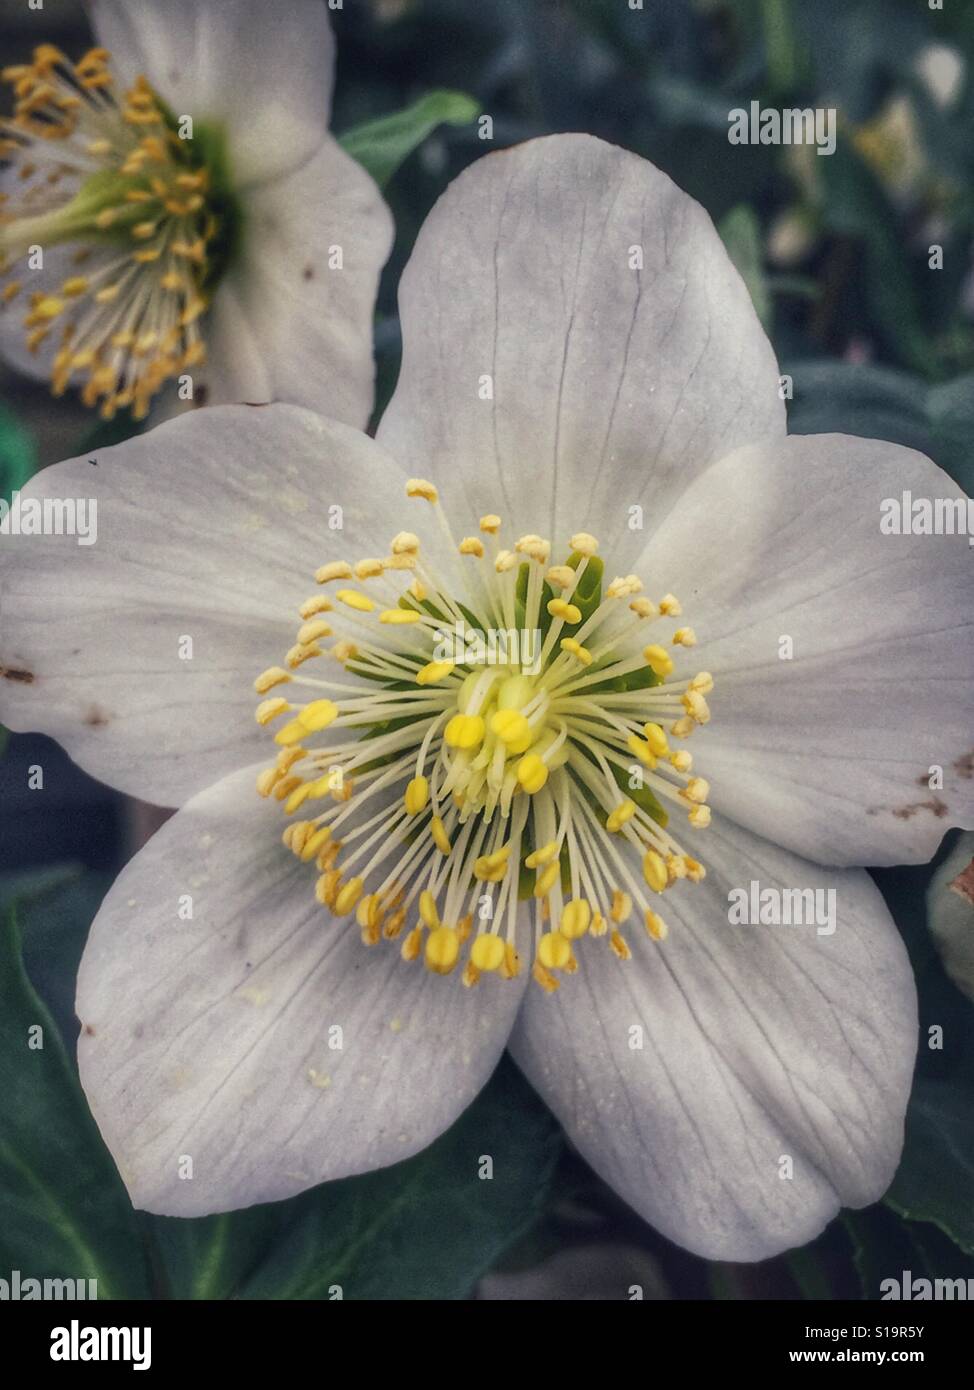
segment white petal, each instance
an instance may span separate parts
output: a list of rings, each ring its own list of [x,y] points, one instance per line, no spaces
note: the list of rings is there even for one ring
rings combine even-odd
[[[909,489],[916,498],[962,498],[961,490],[925,456],[891,443],[834,435],[793,437],[783,447],[744,450],[713,468],[688,492],[646,552],[641,573],[656,588],[676,592],[701,643],[689,660],[715,675],[711,723],[692,740],[700,772],[712,781],[711,803],[740,823],[818,862],[873,865],[927,861],[950,825],[974,826],[974,644],[974,569],[966,535],[883,535],[881,503]],[[781,639],[793,640],[794,659],[780,659]],[[931,789],[931,769],[943,768],[943,789]]]
[[[248,192],[244,206],[243,241],[237,261],[217,290],[206,328],[208,366],[196,374],[208,389],[207,402],[285,400],[305,405],[333,418],[364,428],[371,414],[374,387],[373,312],[379,276],[394,237],[391,215],[371,177],[329,137],[311,160],[294,173]]]
[[[296,168],[316,151],[329,123],[334,55],[327,5],[320,0],[289,0],[270,13],[262,0],[87,0],[96,37],[112,54],[111,68],[121,86],[131,83],[137,75],[144,75],[175,116],[221,124],[226,134],[231,176],[238,187]]]
[[[266,667],[281,664],[299,626],[298,605],[315,590],[314,570],[329,559],[371,555],[402,527],[402,481],[394,463],[366,435],[291,405],[219,407],[193,413],[97,455],[96,467],[85,456],[43,471],[23,490],[22,498],[85,499],[97,502],[97,543],[82,546],[70,535],[4,537],[0,561],[0,721],[15,730],[40,730],[59,740],[80,765],[106,782],[157,804],[173,805],[268,752],[268,732],[255,724],[253,680]],[[341,505],[343,530],[330,529],[330,505]]]
[[[282,809],[255,796],[252,771],[239,774],[196,798],[173,818],[125,870],[100,909],[80,970],[77,1010],[82,1026],[78,1060],[90,1105],[136,1206],[185,1217],[281,1199],[318,1183],[397,1162],[428,1145],[461,1113],[485,1082],[500,1058],[524,984],[489,978],[472,990],[401,960],[396,942],[363,947],[354,918],[336,922],[314,899],[315,866],[299,864],[281,844]],[[177,911],[181,894],[192,895],[193,919],[182,922]],[[179,1178],[183,1155],[192,1158],[192,1179]]]
[[[512,1038],[511,1052],[589,1162],[645,1218],[669,1238],[707,1258],[756,1261],[811,1240],[843,1205],[858,1207],[876,1200],[889,1184],[898,1162],[916,1044],[916,999],[907,955],[877,890],[863,871],[822,871],[720,820],[695,848],[708,863],[708,878],[701,884],[678,883],[660,902],[671,933],[664,943],[653,943],[639,925],[629,931],[634,959],[620,963],[600,941],[581,942],[579,971],[553,997],[530,991]],[[729,925],[727,892],[755,881],[763,888],[835,888],[835,934],[819,936],[815,925]],[[642,1029],[643,1047],[632,1047],[633,1028]],[[793,1178],[783,1177],[785,1157],[793,1160]]]
[[[643,538],[630,528],[630,507],[643,506],[646,526],[657,525],[690,480],[734,445],[785,434],[775,359],[749,298],[706,213],[648,161],[587,136],[562,134],[479,159],[453,183],[426,220],[399,289],[405,356],[397,389],[378,435],[412,473],[430,477],[447,491],[459,473],[470,515],[497,511],[521,533],[534,530],[562,544],[580,528],[596,532],[609,563],[623,573]],[[644,268],[630,268],[640,251]]]

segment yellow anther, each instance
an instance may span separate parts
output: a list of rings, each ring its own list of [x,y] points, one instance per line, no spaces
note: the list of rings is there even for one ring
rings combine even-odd
[[[502,741],[508,754],[517,755],[525,752],[532,742],[532,735],[529,723],[523,714],[513,709],[500,709],[492,716],[490,724],[491,731]]]
[[[572,625],[576,625],[581,622],[582,616],[581,610],[575,605],[560,599],[552,599],[546,605],[548,614]]]
[[[698,829],[707,828],[711,822],[711,811],[709,806],[705,805],[694,805],[688,814],[688,819],[691,825]]]
[[[668,755],[670,750],[664,730],[659,724],[650,722],[643,725],[643,730],[647,743],[655,757],[662,757]]]
[[[549,585],[561,589],[571,588],[574,584],[576,579],[576,571],[568,565],[558,565],[550,568],[546,571],[545,578]]]
[[[673,672],[674,666],[672,659],[665,648],[657,644],[646,646],[643,652],[643,658],[658,677],[664,678]]]
[[[631,950],[622,934],[616,929],[612,931],[610,938],[610,946],[616,956],[621,960],[626,961],[631,959]]]
[[[314,619],[303,624],[297,635],[297,641],[299,645],[307,645],[316,641],[320,638],[332,635],[333,630],[327,621],[320,619]]]
[[[608,585],[605,592],[606,597],[612,599],[624,598],[638,593],[642,587],[641,581],[636,576],[617,576]]]
[[[333,561],[322,566],[315,572],[315,579],[318,584],[325,584],[338,579],[345,579],[354,577],[351,565],[345,561]]]
[[[519,539],[515,545],[515,550],[521,554],[525,554],[537,562],[547,564],[551,549],[550,542],[535,534],[527,534]]]
[[[413,961],[417,959],[422,951],[423,937],[422,928],[416,927],[404,938],[401,950],[401,956],[404,961]]]
[[[88,277],[82,276],[70,277],[64,281],[61,287],[61,293],[67,298],[74,298],[82,295],[86,293],[89,286],[89,281]]]
[[[431,503],[437,503],[439,495],[437,488],[427,480],[414,478],[407,481],[406,488],[406,495],[411,498],[421,498]]]
[[[461,977],[461,981],[464,986],[468,988],[474,987],[480,981],[481,971],[474,964],[472,960],[468,960],[464,967]]]
[[[421,920],[426,927],[431,930],[438,928],[441,924],[434,896],[430,890],[424,889],[420,894],[418,902],[418,908]]]
[[[693,758],[691,753],[687,750],[678,750],[669,756],[669,763],[678,771],[683,772],[689,772],[693,764]]]
[[[526,868],[533,869],[551,863],[558,853],[558,845],[556,841],[551,841],[529,854],[524,861]]]
[[[392,913],[385,922],[382,931],[386,939],[393,940],[397,939],[401,935],[406,919],[406,912],[405,908],[401,908]]]
[[[303,862],[309,862],[317,857],[321,852],[331,841],[332,832],[329,827],[321,827],[314,830],[306,839],[300,852],[300,856]]]
[[[28,326],[55,319],[65,308],[65,301],[57,296],[45,296],[34,305],[26,321]]]
[[[481,933],[473,943],[470,953],[470,960],[477,970],[491,972],[499,970],[505,962],[505,943],[499,936],[489,933]]]
[[[560,983],[541,963],[537,958],[532,966],[532,976],[537,984],[548,993],[554,993],[560,987]]]
[[[430,932],[426,940],[425,953],[425,964],[431,972],[442,975],[450,974],[457,963],[461,944],[459,934],[455,928],[441,926]]]
[[[648,598],[642,597],[637,597],[629,605],[630,610],[642,619],[648,619],[658,617],[658,608]]]
[[[408,815],[416,815],[426,808],[429,798],[429,782],[425,776],[416,776],[408,783],[404,796],[404,805]]]
[[[560,648],[574,656],[584,666],[590,666],[593,660],[591,653],[574,638],[565,638],[560,640]]]
[[[688,689],[681,698],[681,703],[694,723],[703,725],[709,722],[711,716],[708,704],[704,696],[694,689]]]
[[[562,935],[571,940],[581,938],[588,931],[592,918],[591,906],[586,899],[576,899],[568,902],[563,909],[559,929]]]
[[[307,661],[322,655],[322,649],[315,643],[303,645],[298,643],[288,650],[285,656],[286,664],[293,670],[298,668]]]
[[[278,752],[276,759],[276,764],[279,770],[283,773],[290,771],[293,766],[305,756],[305,749],[298,747],[290,747],[292,748],[282,749]]]
[[[430,823],[430,832],[436,848],[445,856],[450,855],[452,847],[443,822],[439,816],[433,816]]]
[[[454,663],[445,660],[430,662],[418,671],[415,678],[416,684],[423,686],[434,684],[444,679],[451,674],[454,669]]]
[[[256,787],[259,795],[263,797],[269,797],[275,785],[280,780],[282,773],[276,768],[269,768],[261,771],[257,778]]]
[[[516,554],[509,550],[503,550],[497,553],[494,563],[496,573],[503,573],[508,572],[516,566],[518,562]]]
[[[411,555],[417,553],[420,547],[419,538],[413,533],[401,530],[392,540],[390,547],[391,551],[394,555],[407,554]]]
[[[560,862],[556,861],[547,865],[537,879],[534,890],[534,897],[539,898],[545,897],[551,890],[559,879],[560,873]]]
[[[339,714],[339,709],[331,700],[321,699],[310,703],[298,714],[297,721],[306,732],[317,732],[329,726]]]
[[[688,855],[684,855],[684,862],[688,878],[693,882],[701,882],[706,876],[706,870],[703,865]]]
[[[699,673],[692,678],[689,688],[703,695],[710,693],[714,687],[714,677],[708,672],[704,671]]]
[[[336,598],[346,606],[356,611],[367,613],[373,612],[378,606],[372,599],[356,590],[350,589],[343,589],[336,592]]]
[[[254,683],[255,692],[263,695],[276,686],[291,681],[292,677],[287,671],[279,667],[272,667],[259,674]]]
[[[635,734],[630,734],[627,738],[627,745],[630,751],[646,766],[651,769],[656,768],[657,760],[648,742]]]
[[[661,614],[668,616],[679,616],[682,612],[682,606],[677,598],[672,594],[668,592],[659,602],[659,610]]]
[[[504,979],[512,979],[517,977],[520,972],[520,959],[513,943],[508,942],[505,946],[504,961],[501,967],[501,974]]]
[[[664,941],[668,935],[668,927],[665,921],[656,913],[650,909],[646,909],[645,916],[645,923],[646,929],[651,938],[657,941]]]
[[[356,923],[363,928],[372,928],[381,923],[382,916],[380,900],[378,894],[371,894],[360,898],[355,909]]]
[[[266,725],[279,715],[290,711],[292,707],[287,700],[280,697],[275,697],[264,701],[259,704],[255,713],[255,718],[260,725]]]
[[[549,932],[542,935],[538,943],[537,954],[537,959],[546,970],[564,970],[572,959],[573,954],[570,942],[561,932]]]
[[[482,559],[485,552],[483,542],[477,537],[465,537],[460,542],[458,548],[460,554],[464,556],[471,556]]]
[[[336,895],[333,910],[335,916],[340,917],[348,915],[354,908],[362,893],[363,883],[362,878],[353,878],[346,883]]]
[[[296,717],[283,726],[275,735],[275,742],[284,747],[296,745],[307,735],[309,729]]]
[[[349,661],[354,659],[358,654],[358,649],[354,643],[348,640],[342,640],[335,643],[330,650],[330,654],[335,660],[344,665]]]
[[[413,609],[396,608],[383,611],[380,615],[380,623],[388,625],[409,625],[421,621],[421,614]]]
[[[710,784],[705,778],[695,777],[690,779],[687,785],[680,794],[684,799],[700,805],[706,801],[710,791]]]
[[[479,525],[480,530],[486,534],[495,535],[499,532],[502,524],[501,518],[495,514],[486,514],[480,518]]]
[[[589,533],[580,532],[575,534],[570,538],[569,545],[571,550],[589,558],[597,552],[599,544],[598,540]]]
[[[381,576],[386,568],[383,560],[379,558],[367,558],[356,562],[353,568],[354,576],[360,581]]]
[[[457,714],[450,719],[444,732],[444,740],[449,747],[468,750],[478,746],[483,740],[485,732],[484,719],[477,715]]]
[[[616,889],[613,894],[610,912],[611,919],[615,924],[619,925],[625,922],[631,914],[633,905],[631,896],[622,890]]]
[[[673,635],[672,640],[673,645],[677,645],[685,647],[691,647],[696,645],[697,639],[693,629],[688,627],[676,629]]]
[[[517,779],[524,791],[532,795],[540,791],[545,785],[548,779],[549,769],[538,754],[529,753],[520,760],[517,767]]]
[[[632,818],[636,811],[636,804],[629,798],[622,800],[609,814],[606,823],[606,829],[611,833],[616,833]]]
[[[662,893],[668,885],[669,878],[663,858],[657,851],[650,849],[644,853],[642,867],[643,875],[646,882],[655,892]]]

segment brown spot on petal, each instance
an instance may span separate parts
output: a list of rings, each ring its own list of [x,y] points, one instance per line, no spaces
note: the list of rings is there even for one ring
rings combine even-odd
[[[306,264],[303,269],[302,274],[304,280],[309,281],[314,278],[315,272],[313,265],[309,264]]]
[[[964,899],[970,906],[974,907],[974,860],[973,858],[966,868],[948,885],[949,889]]]
[[[974,749],[957,760],[954,764],[954,769],[958,776],[965,780],[970,780],[974,775]]]
[[[83,1029],[84,1033],[89,1036],[94,1036],[96,1031],[94,1027],[89,1024],[85,1024]]]
[[[902,820],[908,820],[921,811],[927,811],[940,820],[948,814],[948,806],[938,796],[925,801],[909,804],[898,808],[894,808],[892,812],[893,816]]]
[[[7,680],[18,683],[31,684],[35,682],[35,674],[25,669],[10,668],[0,667],[0,677]]]
[[[103,727],[109,723],[109,715],[98,706],[92,705],[87,712],[84,718],[84,723],[90,727]]]

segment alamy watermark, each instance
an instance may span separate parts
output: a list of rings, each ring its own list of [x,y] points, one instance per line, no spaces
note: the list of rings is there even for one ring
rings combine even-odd
[[[434,633],[433,660],[451,662],[456,665],[483,666],[520,666],[525,674],[539,674],[542,643],[540,629],[482,629],[471,627],[460,621],[451,629],[437,629]]]
[[[728,892],[728,922],[732,925],[814,925],[818,936],[831,936],[836,928],[836,889],[788,888],[762,887],[759,881],[753,879],[747,887],[732,888]]]
[[[75,498],[25,497],[18,491],[13,491],[10,503],[0,498],[0,534],[13,536],[66,535],[76,537],[78,545],[89,546],[97,541],[97,498]]]
[[[0,1301],[30,1301],[39,1300],[62,1301],[76,1301],[81,1300],[98,1301],[97,1279],[51,1278],[39,1278],[23,1275],[19,1269],[10,1272],[9,1278],[0,1278]]]
[[[729,130],[728,137],[730,144],[743,145],[815,145],[819,155],[833,155],[836,147],[836,108],[762,108],[759,101],[753,99],[747,108],[739,107],[728,111]]]
[[[968,544],[974,546],[974,499],[964,497],[942,498],[914,497],[911,491],[905,489],[899,497],[884,498],[880,505],[880,532],[885,535],[968,535]]]

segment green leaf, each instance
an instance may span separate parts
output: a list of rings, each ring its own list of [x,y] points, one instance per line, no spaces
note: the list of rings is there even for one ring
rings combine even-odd
[[[930,389],[927,405],[928,416],[934,439],[936,460],[969,495],[974,495],[974,372],[946,384]]]
[[[961,1077],[943,1080],[921,1077],[916,1080],[907,1116],[906,1139],[902,1162],[885,1201],[906,1219],[931,1222],[968,1254],[974,1254],[974,1085]]]
[[[393,115],[373,120],[345,133],[338,139],[344,150],[361,164],[380,187],[384,187],[403,162],[428,136],[439,124],[464,125],[478,114],[479,106],[472,97],[457,91],[437,90],[431,92],[408,108]]]
[[[739,204],[723,217],[717,227],[729,256],[747,286],[756,312],[763,326],[767,328],[770,324],[772,313],[771,297],[764,272],[762,239],[759,218],[749,205]]]
[[[239,1291],[247,1299],[328,1299],[337,1285],[346,1300],[461,1300],[498,1257],[525,1233],[542,1212],[561,1143],[556,1122],[506,1058],[480,1097],[444,1136],[422,1153],[390,1169],[325,1185],[296,1200],[289,1235]],[[484,1158],[492,1159],[493,1176],[480,1177]]]
[[[29,907],[6,906],[0,914],[0,1085],[4,1099],[0,1114],[0,1268],[20,1270],[22,1278],[97,1279],[99,1298],[147,1298],[148,1278],[137,1218],[94,1124],[53,1019],[29,982],[22,963],[19,916],[29,917],[46,900],[43,894]]]
[[[7,407],[0,405],[0,500],[9,502],[12,493],[18,490],[29,480],[36,468],[36,451],[32,437],[20,424],[16,417]]]

